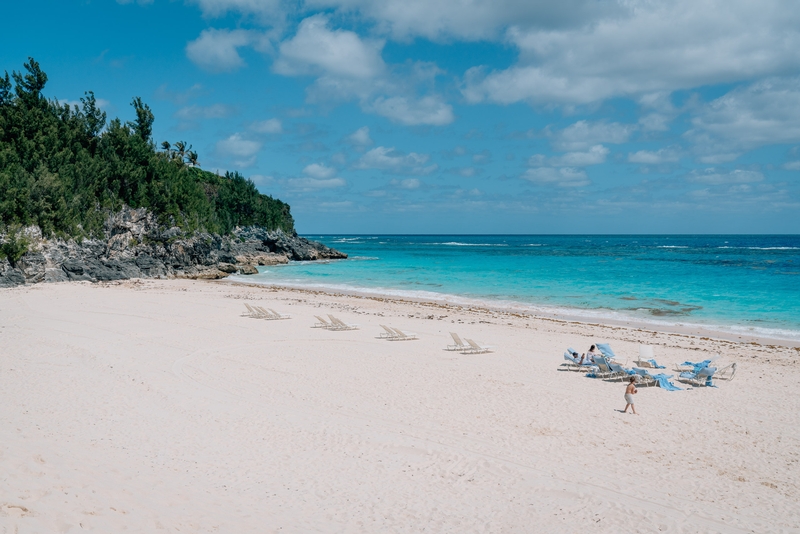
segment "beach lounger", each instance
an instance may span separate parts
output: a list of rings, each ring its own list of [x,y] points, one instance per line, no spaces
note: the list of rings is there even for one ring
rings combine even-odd
[[[564,359],[567,361],[561,365],[566,366],[569,370],[578,371],[591,371],[597,368],[593,362],[587,360],[583,362],[583,364],[580,363],[580,357],[576,358],[575,356],[577,352],[570,348],[564,354]]]
[[[348,324],[336,318],[330,314],[328,314],[329,319],[330,318],[332,326],[328,329],[335,330],[353,330],[358,329],[358,325],[354,324]]]
[[[405,333],[400,330],[396,328],[391,328],[398,334],[394,337],[386,338],[391,341],[414,340],[418,339],[416,333]]]
[[[652,345],[639,345],[639,356],[638,360],[634,362],[637,366],[643,368],[647,368],[664,369],[665,367],[658,364],[654,358],[653,349]]]
[[[674,375],[659,374],[653,375],[647,369],[639,368],[634,368],[634,371],[644,379],[642,386],[646,387],[655,385],[668,391],[678,391],[683,389],[676,386],[670,380]]]
[[[246,313],[242,314],[243,317],[258,318],[262,318],[263,314],[261,311],[260,311],[255,307],[251,307],[248,303],[243,304],[245,305],[248,311]]]
[[[677,372],[690,372],[695,373],[704,367],[708,367],[718,359],[719,355],[715,355],[715,356],[709,359],[697,363],[686,361],[681,364],[676,364],[674,370]]]
[[[624,368],[623,366],[612,361],[607,361],[608,366],[613,374],[607,380],[618,381],[624,380],[630,376],[636,375],[636,371]]]
[[[606,378],[611,377],[614,373],[610,368],[607,360],[602,356],[595,356],[594,360],[594,364],[598,369],[592,372],[594,373],[593,377],[598,378]]]
[[[315,315],[314,317],[317,319],[318,323],[316,323],[311,327],[314,328],[319,328],[330,329],[332,325],[320,317]]]
[[[733,379],[736,373],[737,369],[737,363],[734,362],[718,370],[714,375],[716,378],[729,381]]]
[[[449,344],[445,350],[452,351],[464,351],[469,349],[469,346],[464,343],[456,333],[452,332],[450,334],[454,342],[453,346]]]
[[[272,309],[266,309],[269,311],[278,319],[290,319],[291,317],[292,316],[288,315],[281,314]]]
[[[390,339],[395,337],[399,334],[392,329],[391,328],[384,325],[378,325],[386,331],[382,333],[380,333],[378,337],[381,339]]]
[[[715,367],[701,367],[697,372],[682,372],[679,376],[679,380],[689,383],[695,386],[715,387],[712,380],[713,376],[717,370]]]
[[[462,352],[462,354],[475,354],[486,353],[491,352],[492,347],[488,346],[482,346],[478,344],[474,341],[470,339],[465,338],[465,340],[469,346],[467,350]]]
[[[274,312],[268,310],[263,307],[260,306],[254,307],[262,313],[262,315],[258,318],[269,320],[275,320],[281,318],[277,316],[273,313]]]

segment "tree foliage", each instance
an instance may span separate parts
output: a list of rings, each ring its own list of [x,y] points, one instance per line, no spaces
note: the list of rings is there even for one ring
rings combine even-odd
[[[124,206],[145,207],[156,213],[164,224],[176,225],[189,232],[203,230],[226,235],[236,226],[254,225],[293,232],[293,222],[288,204],[258,192],[253,182],[234,172],[220,176],[200,169],[197,155],[186,142],[162,143],[163,151],[158,151],[152,138],[153,112],[138,96],[132,100],[137,120],[123,124],[118,118],[107,122],[106,114],[99,109],[94,94],[89,90],[81,100],[81,106],[71,106],[44,98],[42,91],[48,78],[33,57],[24,65],[27,74],[15,73],[0,78],[0,227],[38,225],[45,235],[84,237],[100,235],[106,213]]]

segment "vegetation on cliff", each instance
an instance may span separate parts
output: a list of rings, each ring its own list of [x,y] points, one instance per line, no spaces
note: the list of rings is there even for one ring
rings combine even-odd
[[[253,183],[236,172],[220,176],[200,169],[195,152],[182,141],[173,146],[165,141],[158,150],[152,138],[153,112],[138,96],[132,100],[137,120],[125,123],[116,118],[107,123],[106,113],[99,108],[93,92],[87,92],[80,107],[46,99],[42,93],[48,78],[34,58],[29,58],[24,72],[0,77],[0,230],[37,224],[45,236],[80,237],[99,236],[107,214],[128,206],[135,208],[144,207],[155,213],[164,224],[175,225],[190,233],[199,230],[228,235],[235,226],[254,226],[293,232],[293,220],[287,204],[257,191]],[[4,256],[18,251],[4,250]]]

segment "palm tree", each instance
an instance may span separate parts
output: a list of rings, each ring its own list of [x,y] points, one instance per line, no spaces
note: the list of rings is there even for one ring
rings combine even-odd
[[[197,152],[193,151],[190,150],[187,155],[187,157],[189,164],[193,167],[199,167],[200,165],[197,160],[198,156]]]

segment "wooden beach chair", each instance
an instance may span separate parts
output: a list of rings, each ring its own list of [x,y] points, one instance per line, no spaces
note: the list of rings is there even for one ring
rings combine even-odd
[[[465,338],[465,340],[469,346],[468,350],[461,353],[478,354],[491,352],[493,347],[487,346],[481,346],[471,339]]]
[[[330,318],[332,326],[329,328],[332,330],[353,330],[358,329],[358,325],[354,324],[348,324],[336,318],[330,314],[328,314],[329,319]]]
[[[391,341],[414,340],[418,339],[416,333],[406,333],[396,328],[391,328],[397,333],[396,337],[386,338]]]
[[[379,334],[378,338],[383,339],[391,339],[397,337],[398,334],[394,330],[387,326],[380,324],[381,328],[384,329],[384,332]]]
[[[276,319],[290,319],[292,315],[287,315],[281,314],[272,309],[266,309],[269,311],[274,315]]]
[[[448,345],[445,350],[450,351],[465,351],[471,349],[468,345],[464,343],[456,333],[450,331],[450,334],[454,342],[454,345]]]
[[[314,328],[318,328],[331,329],[332,325],[320,317],[315,315],[314,317],[317,319],[318,323],[316,323],[311,327]]]

